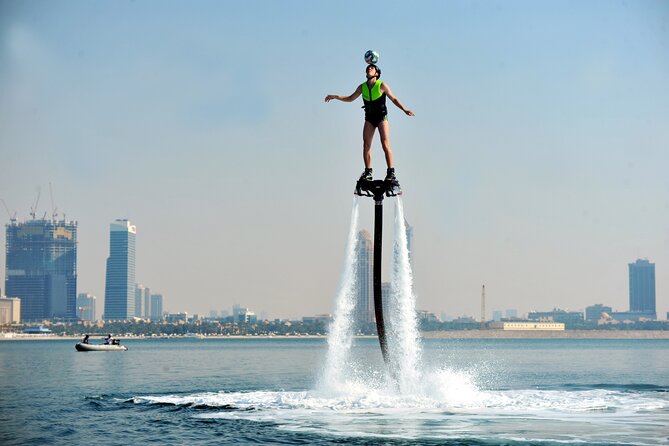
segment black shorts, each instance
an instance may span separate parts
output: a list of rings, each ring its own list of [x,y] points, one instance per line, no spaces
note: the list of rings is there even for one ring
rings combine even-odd
[[[366,114],[365,117],[365,121],[368,122],[375,127],[375,128],[379,126],[380,123],[388,119],[386,113],[382,113],[384,114]]]

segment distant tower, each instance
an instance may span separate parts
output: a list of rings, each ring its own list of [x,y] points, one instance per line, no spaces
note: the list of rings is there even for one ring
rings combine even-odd
[[[646,313],[649,318],[656,319],[656,299],[655,276],[655,264],[650,262],[646,259],[638,259],[633,263],[628,264],[629,274],[629,302],[630,312]]]
[[[481,330],[485,330],[486,326],[485,325],[485,285],[482,285],[481,304]]]
[[[79,293],[77,297],[76,302],[78,314],[79,319],[85,321],[96,321],[96,296],[88,293]]]
[[[145,287],[140,284],[136,284],[135,289],[135,297],[134,316],[141,318],[142,316],[142,308],[143,296]]]
[[[163,310],[163,298],[162,294],[152,294],[150,299],[151,301],[150,307],[151,309],[151,321],[157,321],[162,320]]]
[[[357,261],[356,274],[357,291],[356,296],[356,303],[354,313],[354,319],[356,323],[362,324],[374,321],[372,290],[373,247],[372,240],[370,233],[366,229],[358,232],[358,237],[356,249],[356,257]]]
[[[127,320],[135,316],[135,257],[136,227],[127,220],[120,219],[110,224],[110,254],[107,260],[105,292],[104,319],[109,320]]]
[[[6,227],[6,258],[5,291],[9,297],[21,298],[21,321],[38,321],[55,318],[76,319],[77,251],[77,222],[40,219],[33,219],[23,222],[18,222],[14,218]]]
[[[149,287],[144,287],[143,292],[143,317],[147,319],[151,318],[151,296],[150,291],[151,291]]]

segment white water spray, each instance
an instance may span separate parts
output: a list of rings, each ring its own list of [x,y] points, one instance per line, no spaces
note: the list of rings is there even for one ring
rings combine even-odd
[[[395,204],[395,235],[394,239],[391,290],[391,301],[389,306],[388,343],[391,370],[397,382],[400,392],[404,394],[414,394],[418,389],[420,381],[420,361],[421,351],[417,323],[415,303],[415,296],[413,290],[413,276],[410,262],[404,214],[401,198],[397,197]]]
[[[356,272],[357,260],[356,249],[358,234],[359,206],[357,196],[353,202],[350,226],[346,248],[343,268],[336,299],[336,306],[333,320],[329,327],[328,342],[328,351],[322,376],[321,388],[335,389],[343,383],[349,369],[349,353],[352,345],[353,329],[353,312],[356,302],[357,277]]]

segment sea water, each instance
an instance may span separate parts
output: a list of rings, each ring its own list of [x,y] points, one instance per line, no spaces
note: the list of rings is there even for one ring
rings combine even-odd
[[[587,444],[625,444],[646,445],[669,444],[669,340],[584,340],[580,339],[476,340],[423,339],[421,384],[411,392],[395,392],[384,384],[384,365],[376,338],[353,339],[349,353],[360,377],[347,388],[330,393],[318,385],[329,350],[326,338],[250,338],[242,339],[159,339],[126,341],[128,352],[75,352],[74,341],[0,341],[0,445],[144,444],[450,444]]]

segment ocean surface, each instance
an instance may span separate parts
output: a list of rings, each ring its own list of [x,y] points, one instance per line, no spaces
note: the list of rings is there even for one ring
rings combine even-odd
[[[75,352],[74,341],[0,341],[0,445],[92,445],[350,444],[569,445],[669,445],[669,340],[497,339],[428,339],[421,341],[420,384],[409,391],[399,391],[386,372],[376,339],[355,339],[351,350],[352,370],[337,386],[323,380],[328,345],[326,339],[250,339],[178,339],[126,340],[127,352]]]

